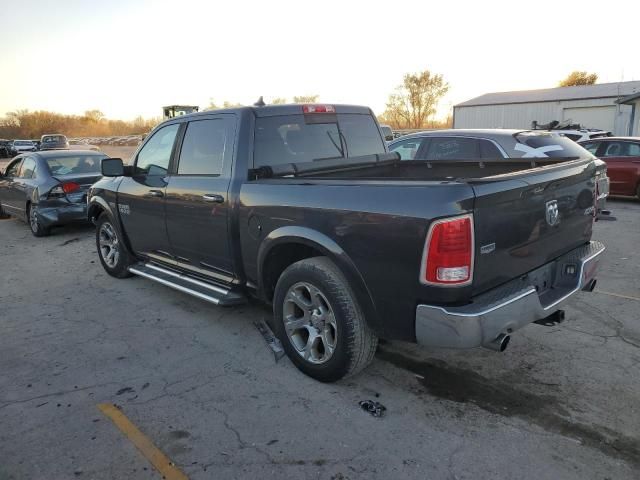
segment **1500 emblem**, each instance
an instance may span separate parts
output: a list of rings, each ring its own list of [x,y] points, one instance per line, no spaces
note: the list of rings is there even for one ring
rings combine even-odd
[[[546,221],[550,226],[554,226],[559,223],[559,214],[558,205],[556,200],[553,200],[546,203]]]

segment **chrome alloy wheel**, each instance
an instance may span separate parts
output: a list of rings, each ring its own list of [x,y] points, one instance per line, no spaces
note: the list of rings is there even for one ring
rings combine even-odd
[[[285,296],[283,308],[284,326],[291,344],[302,358],[314,364],[322,364],[328,361],[334,353],[337,343],[337,324],[333,310],[325,296],[318,288],[307,282],[298,282],[290,287]]]
[[[31,205],[29,209],[29,220],[30,228],[31,228],[33,232],[38,232],[39,226],[37,207],[32,205]]]
[[[110,268],[115,268],[119,259],[119,241],[115,230],[110,223],[106,222],[100,226],[99,235],[99,243],[100,253],[106,265]]]

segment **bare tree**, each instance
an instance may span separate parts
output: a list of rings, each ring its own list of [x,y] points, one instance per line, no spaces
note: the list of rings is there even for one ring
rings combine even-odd
[[[596,73],[589,73],[585,71],[573,71],[564,79],[559,82],[558,87],[576,86],[587,85],[592,85],[597,82],[598,76]]]
[[[428,70],[412,74],[406,74],[401,85],[389,97],[384,115],[385,120],[397,128],[425,128],[428,120],[436,111],[439,102],[449,89],[449,85],[440,74],[433,74]]]
[[[289,103],[285,97],[276,97],[275,99],[274,97],[270,103],[271,104],[276,105]]]

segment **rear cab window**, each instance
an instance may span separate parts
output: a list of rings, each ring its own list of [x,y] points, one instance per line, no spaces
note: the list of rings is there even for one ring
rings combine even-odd
[[[348,113],[323,113],[301,114],[257,117],[255,129],[254,168],[281,164],[319,161],[326,159],[344,158],[383,153],[387,151],[376,122],[370,114]]]

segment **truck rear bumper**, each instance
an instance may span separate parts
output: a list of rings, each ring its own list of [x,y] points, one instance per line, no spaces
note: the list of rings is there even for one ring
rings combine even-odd
[[[580,290],[592,290],[595,284],[595,276],[600,257],[605,248],[600,242],[592,241],[521,277],[474,298],[471,304],[457,307],[447,307],[427,305],[418,305],[416,311],[416,339],[418,344],[433,347],[456,348],[490,347],[500,337],[507,335],[528,324],[548,317],[558,311],[569,298]]]

